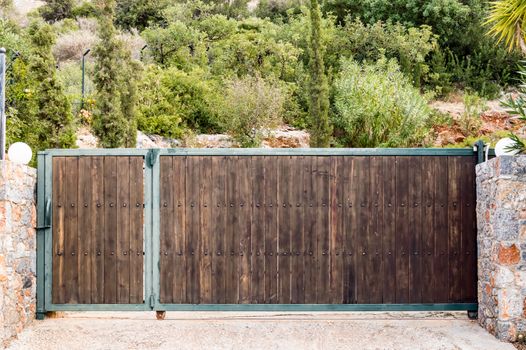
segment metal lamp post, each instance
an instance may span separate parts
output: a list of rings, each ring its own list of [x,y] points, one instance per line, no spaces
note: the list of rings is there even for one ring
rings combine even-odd
[[[81,109],[85,108],[84,107],[85,89],[85,59],[86,55],[88,55],[90,51],[90,49],[88,49],[83,53],[82,58],[82,76],[81,95],[82,93],[81,102]]]

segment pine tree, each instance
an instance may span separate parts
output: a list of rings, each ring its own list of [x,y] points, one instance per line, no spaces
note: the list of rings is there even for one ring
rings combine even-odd
[[[321,12],[318,0],[311,0],[310,17],[311,26],[309,68],[310,70],[310,87],[309,112],[311,120],[311,140],[310,142],[312,147],[330,147],[331,128],[328,120],[329,103],[329,92],[327,78],[325,74],[325,70],[323,56],[323,50],[321,40]]]
[[[93,130],[98,137],[101,146],[111,148],[122,147],[133,143],[129,140],[132,133],[134,141],[136,131],[134,114],[135,98],[135,85],[130,66],[131,59],[129,53],[124,47],[123,43],[117,36],[117,32],[113,24],[115,4],[115,0],[98,0],[97,5],[99,9],[99,36],[100,42],[94,50],[96,64],[94,81],[96,89],[96,104],[93,119]]]
[[[71,105],[64,92],[64,88],[56,76],[56,64],[52,53],[52,49],[55,39],[55,35],[51,26],[47,24],[41,24],[34,21],[29,30],[29,34],[33,52],[29,69],[36,83],[34,96],[36,97],[36,106],[34,122],[35,133],[37,133],[38,145],[40,149],[51,148],[63,148],[74,147],[76,138],[75,135],[74,120],[71,110]]]

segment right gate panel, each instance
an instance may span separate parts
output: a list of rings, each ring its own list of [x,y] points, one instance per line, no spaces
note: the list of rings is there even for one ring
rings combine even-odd
[[[475,157],[465,156],[170,156],[160,156],[160,259],[161,303],[204,304],[272,303],[277,304],[344,304],[471,303],[476,301]]]

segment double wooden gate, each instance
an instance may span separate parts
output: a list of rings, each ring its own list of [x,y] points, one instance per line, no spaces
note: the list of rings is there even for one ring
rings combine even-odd
[[[447,310],[476,310],[477,265],[474,170],[478,155],[470,150],[414,149],[251,150],[51,150],[39,154],[37,301],[38,313],[55,310]]]

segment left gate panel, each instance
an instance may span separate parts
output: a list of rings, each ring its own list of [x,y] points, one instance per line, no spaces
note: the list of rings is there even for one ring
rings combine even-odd
[[[51,300],[53,304],[140,304],[144,302],[144,187],[144,158],[139,156],[55,156],[52,159],[52,254],[51,259],[52,267]]]

